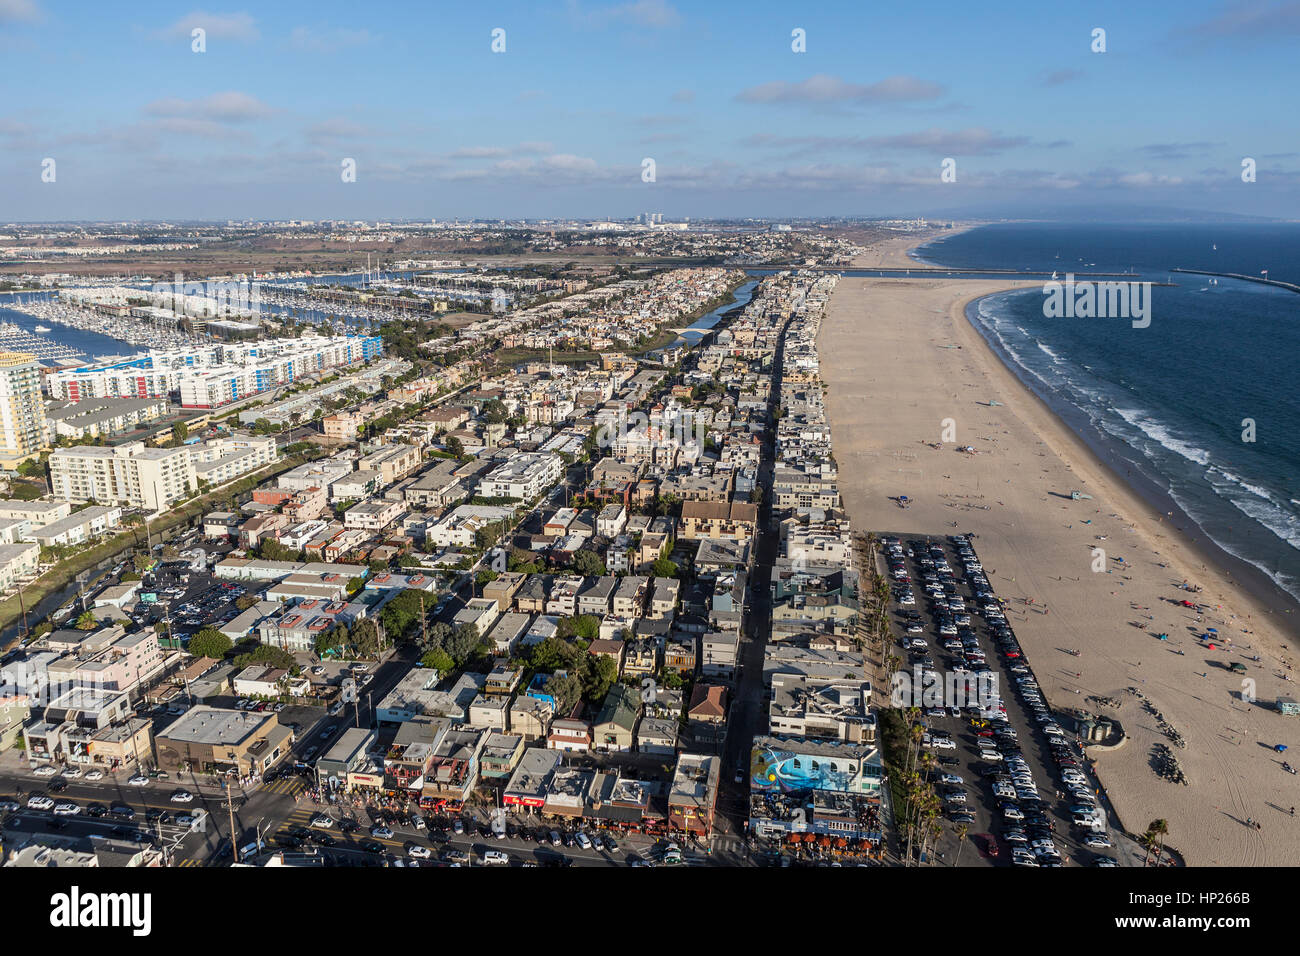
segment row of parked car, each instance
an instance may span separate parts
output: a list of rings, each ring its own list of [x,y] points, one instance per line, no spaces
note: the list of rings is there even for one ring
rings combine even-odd
[[[939,543],[914,542],[906,549],[899,543],[893,548],[895,559],[915,557],[938,633],[939,645],[954,656],[953,671],[973,679],[980,690],[996,688],[997,673],[990,667],[973,623],[972,612],[984,619],[1005,670],[1016,687],[1027,713],[1041,725],[1049,748],[1060,769],[1075,761],[1063,731],[1051,716],[1006,617],[968,538],[954,535],[948,539],[957,559],[952,563]],[[1055,826],[1014,728],[1010,724],[1004,703],[989,693],[977,715],[970,716],[968,729],[981,765],[978,769],[1000,822],[1002,839],[1010,846],[1013,866],[1059,867],[1063,859],[1054,839]],[[950,820],[974,824],[964,780],[957,773],[940,770],[934,778]],[[930,729],[922,740],[939,750],[955,750],[958,744],[951,736]],[[958,593],[958,578],[952,564],[960,564],[963,578],[970,591],[973,607]],[[953,716],[952,711],[934,707],[926,712],[928,718]],[[914,657],[920,649],[909,627],[909,647]],[[985,851],[997,856],[997,843],[989,839]],[[891,569],[895,582],[909,581]]]

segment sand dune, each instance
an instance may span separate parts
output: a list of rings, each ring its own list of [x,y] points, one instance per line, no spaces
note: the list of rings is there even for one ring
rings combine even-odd
[[[1300,718],[1283,717],[1271,708],[1277,695],[1300,694],[1288,679],[1293,622],[1272,617],[1202,558],[1107,468],[1006,369],[964,317],[964,305],[978,295],[1034,283],[844,278],[834,294],[819,344],[843,496],[856,528],[945,534],[970,530],[995,590],[1015,606],[1009,616],[1051,705],[1119,717],[1131,736],[1125,747],[1095,756],[1099,774],[1126,829],[1140,834],[1155,817],[1169,820],[1169,841],[1193,865],[1293,865],[1300,862],[1300,822],[1287,811],[1300,803],[1300,777],[1284,773],[1272,743],[1292,744],[1300,766]],[[1151,750],[1169,744],[1189,779],[1186,786],[1162,780],[1151,768]],[[1186,741],[1185,749],[1172,744],[1130,688],[1140,691]],[[1230,651],[1207,651],[1195,637],[1208,626],[1231,639]],[[1243,678],[1227,670],[1236,661],[1246,663],[1258,703],[1243,701]],[[1185,597],[1219,608],[1203,616],[1172,603]],[[1087,702],[1090,696],[1119,698],[1118,709]],[[1095,547],[1106,550],[1105,571],[1094,573]],[[889,499],[900,493],[916,499],[906,511]],[[1195,596],[1177,588],[1184,579],[1205,589]],[[956,432],[937,450],[947,418]],[[1071,490],[1085,491],[1093,500],[1069,500]],[[1263,822],[1262,831],[1245,827],[1247,817]]]

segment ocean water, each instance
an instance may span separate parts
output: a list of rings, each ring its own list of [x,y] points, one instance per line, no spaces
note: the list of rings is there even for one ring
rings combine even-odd
[[[1042,289],[989,296],[972,304],[967,316],[1024,381],[1095,447],[1100,446],[1120,472],[1170,498],[1210,541],[1254,567],[1295,598],[1300,597],[1300,293],[1239,280],[1170,273],[1174,266],[1258,276],[1266,268],[1270,278],[1300,284],[1300,225],[1208,224],[1136,225],[997,224],[940,240],[916,250],[919,261],[951,268],[1123,272],[1134,270],[1147,280],[1176,284],[1151,288],[1151,320],[1148,328],[1134,328],[1127,318],[1047,318]]]
[[[138,347],[119,339],[89,330],[85,330],[46,321],[46,325],[52,330],[47,333],[37,333],[34,328],[42,323],[41,319],[10,308],[18,299],[24,301],[50,298],[50,294],[22,293],[0,293],[0,322],[15,324],[27,332],[37,336],[43,336],[52,342],[77,350],[89,359],[94,356],[111,355],[131,355],[139,351]],[[5,347],[0,341],[0,348]]]

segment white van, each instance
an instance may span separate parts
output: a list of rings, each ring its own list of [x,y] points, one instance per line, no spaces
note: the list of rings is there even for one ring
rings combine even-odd
[[[422,816],[417,813],[413,813],[410,818],[413,826],[418,830],[424,830],[426,827],[426,823]]]

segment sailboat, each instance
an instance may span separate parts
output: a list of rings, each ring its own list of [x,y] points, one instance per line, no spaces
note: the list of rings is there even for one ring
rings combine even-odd
[[[1054,270],[1051,277],[1052,280],[1057,280],[1058,278],[1058,274],[1056,270]]]
[[[1217,251],[1217,244],[1212,244],[1212,249],[1213,251]]]

